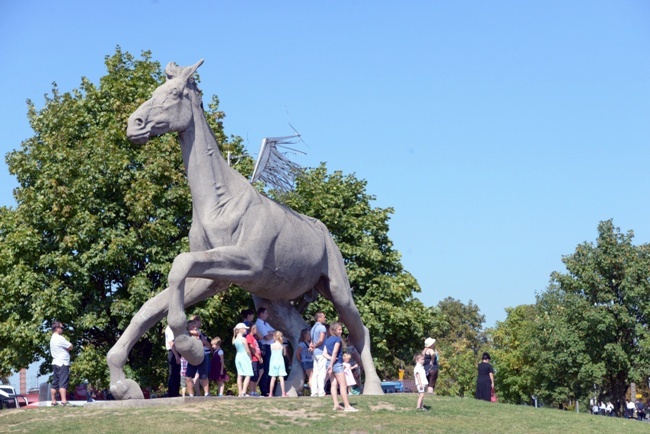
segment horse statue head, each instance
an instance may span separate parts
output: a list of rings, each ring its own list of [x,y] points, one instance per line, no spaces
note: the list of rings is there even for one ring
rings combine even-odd
[[[145,144],[151,137],[161,135],[168,132],[182,132],[191,124],[193,117],[192,103],[194,94],[200,93],[193,77],[195,72],[203,63],[203,58],[194,65],[187,67],[180,67],[171,61],[165,69],[167,81],[153,92],[152,97],[138,108],[129,118],[127,126],[127,138],[135,144]],[[202,104],[199,99],[197,104]]]

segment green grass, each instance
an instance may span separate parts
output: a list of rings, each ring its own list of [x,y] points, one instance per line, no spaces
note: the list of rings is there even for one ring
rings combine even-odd
[[[469,399],[427,396],[424,404],[431,412],[418,412],[414,410],[417,396],[413,394],[392,394],[381,396],[351,396],[351,403],[361,410],[357,413],[333,412],[331,398],[216,398],[187,400],[181,405],[132,408],[113,408],[107,409],[84,407],[65,408],[49,407],[27,410],[0,410],[0,432],[25,433],[187,433],[218,432],[241,433],[279,432],[304,434],[308,432],[331,433],[572,433],[650,433],[650,423],[548,409],[535,409],[530,407],[491,403]]]

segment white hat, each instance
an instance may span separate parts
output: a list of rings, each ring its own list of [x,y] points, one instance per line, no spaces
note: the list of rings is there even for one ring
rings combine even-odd
[[[436,343],[436,339],[429,337],[425,339],[424,345],[425,347],[429,347]]]
[[[243,323],[238,323],[235,327],[235,329],[248,329],[250,328]]]

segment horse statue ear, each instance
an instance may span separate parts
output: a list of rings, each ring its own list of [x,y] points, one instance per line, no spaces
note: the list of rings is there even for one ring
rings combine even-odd
[[[171,62],[166,66],[165,71],[167,79],[171,79],[182,76],[186,80],[190,78],[203,63],[205,59],[200,59],[196,64],[188,67],[179,67],[175,62]]]
[[[169,62],[165,69],[165,73],[167,77],[168,80],[176,77],[180,75],[183,69],[183,68],[179,67],[175,62]]]
[[[204,63],[204,59],[200,59],[197,63],[189,67],[184,68],[183,71],[183,75],[186,80],[189,80],[200,66]]]

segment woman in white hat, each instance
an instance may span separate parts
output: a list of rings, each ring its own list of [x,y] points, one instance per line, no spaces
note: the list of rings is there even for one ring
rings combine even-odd
[[[427,393],[434,393],[435,388],[438,375],[438,353],[435,347],[436,339],[429,337],[425,339],[424,346],[422,353],[424,357],[424,368],[427,378],[428,383],[427,388]]]
[[[237,384],[239,396],[248,396],[247,392],[250,379],[253,375],[253,371],[251,359],[251,354],[244,335],[249,328],[243,323],[238,323],[234,329],[234,334],[232,342],[237,350],[235,358],[235,361],[237,373]]]

